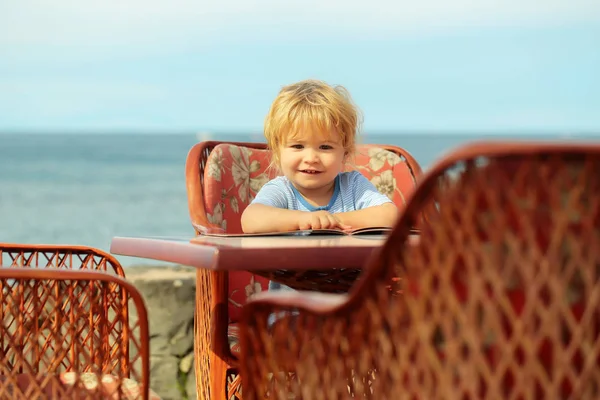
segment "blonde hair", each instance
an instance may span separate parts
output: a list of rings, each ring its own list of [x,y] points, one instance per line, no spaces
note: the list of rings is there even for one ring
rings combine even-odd
[[[268,146],[272,153],[273,166],[279,166],[280,160],[279,151],[289,136],[296,134],[302,126],[314,126],[323,134],[333,129],[340,135],[341,142],[347,154],[353,155],[356,144],[356,137],[359,131],[361,122],[361,115],[359,110],[353,102],[349,93],[343,86],[338,85],[332,86],[322,81],[316,80],[305,80],[290,85],[284,86],[275,98],[265,119],[264,128],[264,133]]]

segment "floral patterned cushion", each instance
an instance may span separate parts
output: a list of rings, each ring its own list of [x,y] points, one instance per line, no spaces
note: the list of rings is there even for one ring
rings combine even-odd
[[[245,271],[229,272],[229,292],[228,301],[229,305],[228,312],[229,322],[236,322],[240,320],[243,305],[244,305],[249,297],[268,288],[268,279]]]
[[[271,179],[277,176],[277,170],[270,168],[270,151],[228,144],[219,144],[213,149],[208,158],[205,169],[204,186],[204,198],[208,221],[229,232],[241,234],[241,214],[263,185]],[[229,273],[229,307],[228,312],[229,322],[237,322],[241,317],[241,310],[248,297],[255,293],[267,289],[268,280],[243,271],[233,273]]]
[[[232,233],[241,233],[241,215],[245,208],[254,198],[256,194],[265,183],[278,175],[275,169],[269,168],[270,162],[270,151],[228,144],[219,144],[213,149],[208,158],[205,169],[204,186],[204,198],[208,221]]]
[[[81,383],[81,389],[74,389],[70,396],[81,398],[89,396],[100,399],[114,399],[121,398],[127,400],[142,399],[141,388],[137,382],[131,379],[122,379],[122,396],[119,397],[119,393],[118,389],[119,381],[114,375],[103,375],[100,379],[100,383],[96,374],[92,373],[62,372],[55,379],[45,374],[40,374],[34,377],[28,374],[20,374],[13,376],[4,376],[0,375],[0,386],[6,395],[20,397],[24,393],[31,395],[32,385],[36,388],[33,393],[39,394],[39,389],[47,399],[54,399],[58,393],[64,393],[70,391],[69,386],[75,386],[79,380]],[[160,400],[159,396],[150,389],[149,400]],[[36,383],[31,382],[33,378]],[[80,397],[75,394],[78,393]]]
[[[416,173],[406,160],[395,153],[374,145],[363,145],[358,148],[357,154],[354,156],[353,168],[359,171],[371,181],[381,193],[386,195],[401,209],[406,205],[407,197],[412,194],[416,186],[417,178]]]
[[[264,184],[279,174],[276,169],[270,167],[271,158],[268,150],[222,143],[214,147],[207,160],[204,175],[204,200],[208,221],[230,233],[241,233],[241,214]],[[401,209],[405,204],[407,197],[414,189],[416,185],[415,173],[404,159],[392,152],[373,145],[361,145],[348,169],[356,169],[368,178],[382,193],[386,195]],[[245,272],[229,273],[229,322],[237,322],[241,317],[241,309],[248,297],[267,288],[268,280]]]

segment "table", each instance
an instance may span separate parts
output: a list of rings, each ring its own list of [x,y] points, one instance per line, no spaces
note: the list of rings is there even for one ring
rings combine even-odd
[[[194,238],[158,237],[115,237],[112,241],[110,251],[115,254],[153,259],[181,264],[197,268],[196,304],[194,346],[197,390],[201,399],[208,386],[211,393],[222,393],[228,388],[225,383],[227,371],[236,371],[239,362],[230,352],[227,333],[228,326],[227,301],[227,283],[221,272],[243,270],[258,274],[298,289],[332,292],[347,292],[356,280],[369,257],[385,242],[385,236],[354,236],[310,235],[306,236],[225,237],[198,236]]]
[[[110,251],[114,254],[152,259],[171,262],[198,268],[219,271],[229,271],[244,270],[275,280],[297,289],[331,292],[346,292],[356,280],[368,258],[384,243],[386,236],[380,235],[350,236],[311,235],[305,236],[214,237],[208,236],[199,236],[194,238],[168,237],[115,237],[112,241]]]

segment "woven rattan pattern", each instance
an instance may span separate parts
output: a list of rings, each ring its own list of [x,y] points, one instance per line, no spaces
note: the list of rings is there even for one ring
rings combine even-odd
[[[213,302],[212,290],[213,284],[211,280],[212,272],[198,268],[197,273],[196,308],[194,321],[195,327],[195,335],[202,335],[195,337],[194,344],[197,395],[199,399],[210,399],[210,384],[211,368],[210,359],[208,355],[211,349],[214,344],[212,339],[216,325],[216,321],[211,318],[212,314],[211,309]],[[227,333],[222,333],[225,337]]]
[[[84,246],[43,245],[12,244],[4,243],[0,245],[0,266],[14,268],[18,267],[27,268],[100,271],[124,277],[124,272],[120,264],[113,256],[100,250]],[[116,340],[120,340],[123,328],[121,324],[115,324],[108,328],[112,335],[101,335],[102,347],[107,348],[114,347]],[[66,290],[65,284],[61,282],[48,281],[49,287],[39,287],[40,295],[54,289],[53,285],[57,285],[60,291]],[[94,310],[102,317],[105,322],[110,319],[108,313],[115,310],[110,307]],[[14,303],[14,299],[9,296],[1,298],[3,307],[19,307],[20,305]],[[2,284],[2,296],[5,296],[15,288]],[[129,305],[125,301],[119,311],[127,317]],[[113,294],[124,299],[121,288],[117,285]],[[130,368],[130,364],[126,363],[120,367],[126,375]],[[121,344],[126,355],[129,353],[127,341]],[[45,306],[47,311],[53,309],[51,304],[46,305],[42,302],[40,306]],[[40,315],[39,321],[43,320],[44,315]]]
[[[306,305],[295,318],[283,318],[270,330],[267,320],[272,313],[296,310],[264,301],[249,301],[244,311],[241,371],[246,399],[338,399],[351,397],[375,399],[487,399],[600,398],[600,174],[600,147],[572,146],[472,146],[448,157],[434,168],[421,184],[378,258],[372,262],[347,304],[327,311]],[[421,239],[418,245],[405,245],[410,227],[424,210],[429,210],[428,224],[421,224]],[[296,372],[297,380],[286,379],[290,370]]]
[[[328,293],[347,293],[352,286],[356,282],[363,269],[353,268],[336,268],[338,269],[316,270],[290,270],[280,269],[276,270],[254,271],[258,275],[264,276],[272,280],[292,285],[297,290],[314,291]]]
[[[232,370],[231,372],[227,374],[227,400],[238,400],[242,399],[242,391],[241,378],[239,374],[238,374],[236,370]]]
[[[46,245],[32,245],[20,244],[0,243],[0,266],[7,267],[56,268],[65,269],[80,270],[103,271],[124,277],[123,269],[116,259],[111,255],[100,250],[88,247],[82,246]]]
[[[58,373],[69,371],[94,373],[113,374],[111,379],[132,378],[142,383],[138,378],[143,367],[141,347],[148,348],[140,340],[140,329],[144,330],[147,322],[140,323],[138,316],[139,307],[131,299],[131,290],[121,284],[105,281],[124,274],[120,264],[109,254],[96,249],[79,246],[0,244],[0,258],[4,274],[14,269],[15,273],[0,281],[0,303],[2,307],[0,344],[1,386],[6,390],[15,383],[10,380],[18,375],[21,381],[28,376],[50,376],[47,381],[48,386],[58,382]],[[64,274],[70,274],[72,270],[101,272],[99,281],[84,283],[80,280],[67,281]],[[21,273],[34,274],[31,279],[17,280],[10,276]],[[59,275],[49,279],[47,273]],[[144,307],[138,294],[140,305]]]
[[[109,374],[118,382],[130,377],[147,389],[141,391],[140,398],[146,398],[148,385],[148,335],[147,318],[141,296],[134,288],[121,279],[104,273],[80,271],[42,270],[15,268],[0,268],[0,301],[2,305],[0,332],[0,398],[44,398],[51,390],[53,398],[73,398],[77,394],[83,398],[99,398],[99,393],[91,397],[90,392],[84,392],[86,382],[79,378],[70,386],[61,385],[59,374],[63,372],[92,373],[101,381],[102,375]],[[134,322],[129,321],[125,305],[131,299],[141,318]],[[115,391],[110,398],[128,398],[121,384],[117,384]],[[30,378],[27,385],[21,384],[24,376]]]

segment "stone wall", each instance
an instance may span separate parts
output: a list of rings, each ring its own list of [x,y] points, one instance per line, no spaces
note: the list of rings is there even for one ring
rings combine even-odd
[[[193,325],[195,301],[195,269],[177,266],[170,267],[144,266],[127,267],[125,271],[127,279],[135,285],[144,297],[148,311],[150,338],[151,388],[165,400],[196,399],[193,347]]]

